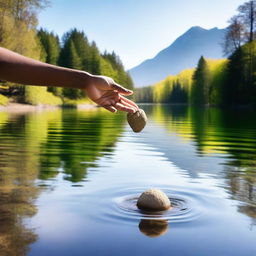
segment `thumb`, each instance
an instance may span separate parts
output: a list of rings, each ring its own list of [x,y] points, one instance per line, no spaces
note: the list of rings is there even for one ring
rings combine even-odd
[[[133,91],[125,88],[122,86],[114,82],[112,85],[112,88],[117,91],[121,94],[126,95],[132,95],[133,93]]]

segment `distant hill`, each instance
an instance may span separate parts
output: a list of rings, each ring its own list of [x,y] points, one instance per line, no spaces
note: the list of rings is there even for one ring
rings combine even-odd
[[[159,81],[165,78],[170,74],[174,75],[185,69],[195,67],[199,59],[202,55],[207,58],[223,58],[221,43],[223,40],[225,29],[212,28],[208,30],[197,26],[191,28],[186,32],[178,38],[168,47],[159,52],[154,58],[146,60],[139,65],[133,68],[129,71],[134,81],[135,87],[141,87],[146,85],[150,85]]]

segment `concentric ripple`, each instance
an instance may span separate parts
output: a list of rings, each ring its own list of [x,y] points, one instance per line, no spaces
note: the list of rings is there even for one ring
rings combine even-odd
[[[170,209],[163,211],[149,211],[138,209],[137,205],[137,201],[140,195],[141,194],[135,194],[137,195],[130,196],[126,196],[118,198],[115,200],[119,209],[119,210],[123,212],[123,214],[129,214],[134,216],[142,215],[144,219],[145,218],[167,218],[165,217],[171,218],[182,215],[188,213],[189,209],[187,203],[184,199],[175,197],[169,197],[172,206]]]
[[[203,198],[199,193],[188,191],[184,191],[165,189],[161,188],[161,190],[165,192],[171,202],[172,206],[170,209],[163,211],[147,211],[139,209],[136,204],[139,197],[142,192],[146,190],[145,188],[134,188],[136,189],[118,190],[112,190],[112,192],[101,193],[102,199],[100,202],[101,206],[99,208],[104,212],[99,212],[97,216],[104,219],[109,221],[120,222],[137,223],[142,220],[165,220],[169,223],[190,222],[198,218],[204,211],[204,207],[205,203]]]

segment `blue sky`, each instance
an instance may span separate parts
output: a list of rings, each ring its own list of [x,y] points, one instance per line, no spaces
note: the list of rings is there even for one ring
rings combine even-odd
[[[227,26],[227,20],[234,15],[238,6],[246,1],[242,0],[216,0],[212,1],[202,0],[71,0],[51,0],[51,6],[46,9],[39,14],[39,26],[55,32],[60,36],[71,28],[75,27],[79,29],[84,30],[90,41],[95,40],[101,51],[107,50],[110,51],[114,50],[121,58],[124,64],[127,69],[139,64],[146,59],[154,57],[158,52],[172,43],[176,38],[182,34],[192,26],[200,26],[208,29],[215,27],[223,28]]]

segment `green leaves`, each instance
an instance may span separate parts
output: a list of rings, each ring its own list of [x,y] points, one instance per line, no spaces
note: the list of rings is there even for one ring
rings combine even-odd
[[[96,75],[103,75],[108,76],[112,78],[118,83],[132,89],[133,85],[130,75],[125,71],[122,63],[117,55],[113,52],[110,54],[106,52],[102,55],[99,50],[95,42],[90,43],[85,35],[83,31],[78,31],[77,29],[73,29],[63,35],[63,46],[59,58],[59,64],[65,67],[83,70]],[[63,91],[63,95],[68,98],[77,99],[85,96],[81,91],[77,89],[73,89],[65,88]]]
[[[64,34],[61,44],[57,35],[52,32],[42,29],[36,32],[37,18],[37,13],[48,4],[48,0],[23,0],[21,1],[4,1],[0,6],[0,46],[4,47],[31,58],[40,60],[55,65],[60,65],[69,68],[83,70],[96,75],[103,75],[112,77],[118,83],[131,88],[133,83],[129,74],[125,71],[121,61],[115,53],[109,54],[101,54],[95,42],[89,42],[84,32],[73,29]],[[8,83],[8,86],[12,87],[15,86],[16,93],[23,102],[38,104],[44,102],[47,98],[58,104],[63,101],[63,97],[76,100],[86,96],[81,90],[69,88],[62,89],[54,87],[43,88],[34,88],[29,86],[23,87]],[[12,96],[11,89],[8,93]]]
[[[38,37],[40,41],[46,55],[45,57],[45,61],[50,64],[57,65],[60,53],[60,44],[58,36],[51,32],[50,34],[48,31],[41,29],[40,29],[37,34]]]
[[[231,55],[230,60],[228,67],[228,80],[227,85],[224,92],[224,96],[228,104],[237,105],[245,105],[256,106],[256,82],[255,84],[256,78],[256,41],[251,42],[246,44],[241,47]]]

